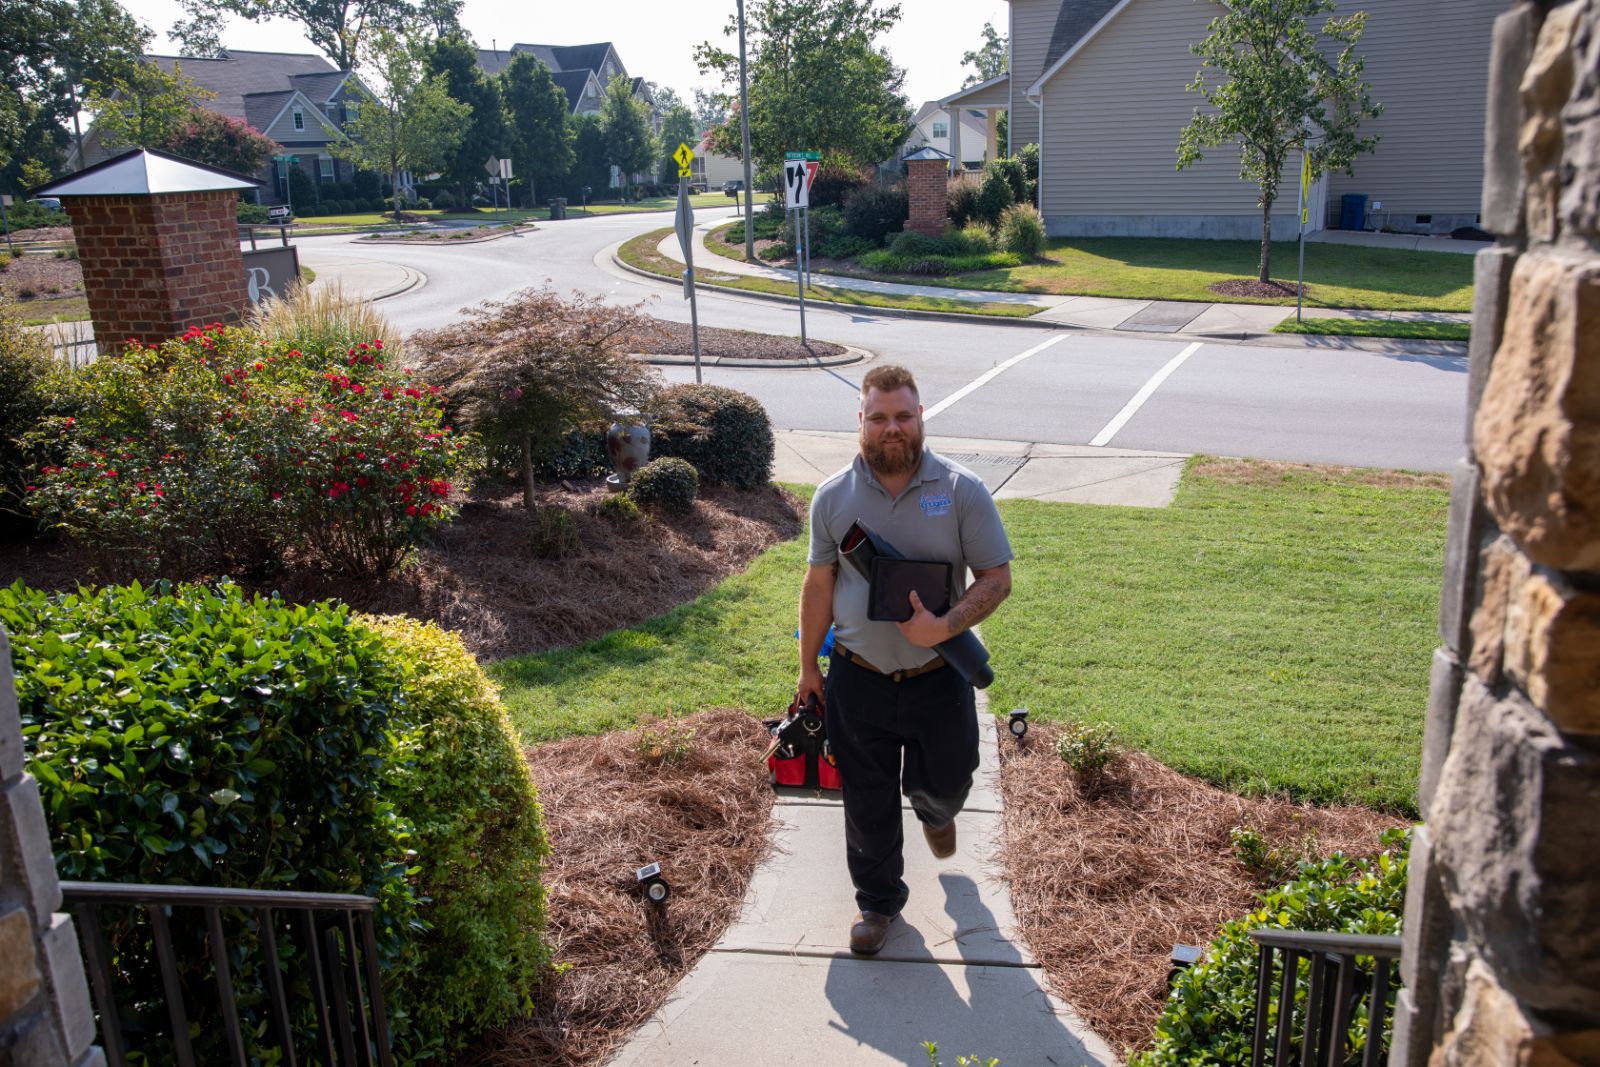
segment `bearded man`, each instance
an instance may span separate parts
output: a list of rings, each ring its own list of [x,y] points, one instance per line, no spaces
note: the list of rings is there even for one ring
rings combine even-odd
[[[860,910],[848,935],[853,953],[877,954],[906,901],[900,795],[905,792],[934,856],[948,859],[956,848],[956,817],[966,800],[978,762],[978,728],[973,687],[932,648],[987,618],[1009,594],[1011,548],[990,493],[973,472],[924,448],[922,410],[913,374],[901,366],[872,369],[861,382],[859,457],[819,486],[811,503],[809,563],[800,599],[800,700],[816,693],[824,700],[827,736],[842,780],[847,862]],[[951,563],[950,610],[937,616],[910,592],[911,617],[905,622],[870,621],[868,578],[839,565],[839,543],[858,519],[911,560]],[[825,681],[817,660],[831,624],[836,637]]]

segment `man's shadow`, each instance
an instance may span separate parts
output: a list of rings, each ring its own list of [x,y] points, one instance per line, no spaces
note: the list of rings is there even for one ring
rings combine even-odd
[[[947,913],[955,922],[961,962],[938,966],[922,932],[898,921],[885,950],[894,959],[834,959],[825,982],[826,996],[841,1021],[829,1024],[908,1067],[925,1067],[929,1061],[922,1042],[936,1042],[945,1067],[952,1067],[958,1055],[997,1056],[1006,1067],[1049,1063],[1069,1067],[1100,1062],[1068,1029],[1043,992],[1044,972],[1024,965],[1015,946],[994,944],[986,933],[999,927],[994,914],[983,904],[972,878],[962,874],[940,875]],[[948,959],[946,945],[934,946]]]

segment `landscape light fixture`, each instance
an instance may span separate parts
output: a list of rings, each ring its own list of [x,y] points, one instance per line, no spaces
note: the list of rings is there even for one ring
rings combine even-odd
[[[1169,987],[1173,985],[1180,973],[1199,962],[1201,949],[1196,946],[1177,944],[1173,948],[1169,957],[1170,966],[1167,978],[1167,983]]]
[[[661,866],[659,862],[654,862],[636,870],[636,879],[648,900],[659,906],[664,905],[670,894],[670,887],[661,874]]]
[[[1014,737],[1019,741],[1023,738],[1028,729],[1027,718],[1030,710],[1024,706],[1014,709],[1010,714],[1008,728]]]

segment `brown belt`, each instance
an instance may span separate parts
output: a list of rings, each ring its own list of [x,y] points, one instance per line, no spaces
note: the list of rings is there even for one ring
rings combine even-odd
[[[833,649],[834,654],[845,660],[870,671],[888,677],[893,681],[898,682],[918,676],[946,666],[946,662],[942,656],[936,656],[928,662],[914,668],[891,671],[886,671],[874,665],[869,661],[836,642]]]

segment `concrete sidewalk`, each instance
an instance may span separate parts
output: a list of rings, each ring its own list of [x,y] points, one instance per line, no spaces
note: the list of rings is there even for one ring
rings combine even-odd
[[[816,283],[834,288],[886,295],[919,296],[962,301],[1012,304],[1037,309],[1032,319],[1080,328],[1240,340],[1270,335],[1273,327],[1294,313],[1294,308],[1285,306],[1010,293],[880,281],[815,274]],[[710,230],[727,222],[724,218],[696,224],[694,256],[697,265],[729,274],[770,279],[797,287],[796,272],[722,256],[710,250],[705,241]],[[1433,321],[1469,322],[1469,313],[1368,311],[1332,308],[1306,308],[1302,314],[1314,318],[1422,319]],[[1328,243],[1387,244],[1391,241],[1356,241],[1359,237],[1401,239],[1401,235],[1353,233],[1326,239]],[[658,251],[679,263],[685,260],[676,233],[661,240]],[[1449,245],[1452,252],[1476,252],[1476,242],[1430,240]],[[1293,346],[1295,335],[1274,335],[1276,339]],[[1403,238],[1411,248],[1430,238]]]
[[[998,877],[1003,814],[998,777],[998,732],[979,692],[980,766],[968,805],[958,820],[958,853],[947,861],[932,858],[911,809],[904,807],[906,873],[911,898],[879,956],[856,958],[847,951],[848,931],[856,910],[844,858],[843,816],[838,796],[789,790],[774,805],[774,853],[757,869],[740,919],[613,1059],[613,1067],[760,1064],[774,1067],[926,1065],[922,1041],[938,1043],[947,1067],[962,1053],[998,1057],[1006,1067],[1051,1063],[1070,1067],[1116,1064],[1116,1055],[1067,1006],[1049,994],[1043,972],[1014,935],[1015,922],[1005,884]]]

